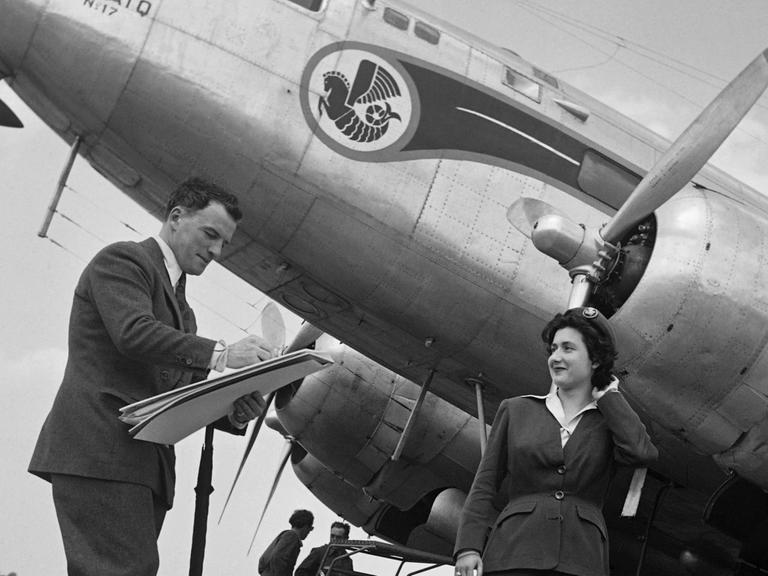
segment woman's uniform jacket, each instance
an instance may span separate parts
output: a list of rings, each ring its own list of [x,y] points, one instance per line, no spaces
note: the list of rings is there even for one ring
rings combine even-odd
[[[487,446],[463,509],[457,536],[456,552],[469,549],[483,551],[483,572],[503,571],[518,568],[557,570],[565,573],[584,576],[607,576],[609,572],[607,531],[601,508],[616,464],[644,465],[656,459],[658,454],[639,418],[619,392],[608,392],[596,402],[598,408],[585,411],[565,446],[561,445],[560,424],[547,408],[543,397],[521,397],[504,400],[500,405]],[[503,484],[507,487],[508,502],[499,514],[492,502]]]
[[[85,269],[75,290],[69,326],[68,359],[62,383],[41,431],[28,471],[49,480],[51,474],[65,474],[142,484],[151,488],[170,508],[173,502],[175,476],[173,447],[131,439],[128,425],[118,419],[120,407],[206,377],[216,341],[196,336],[195,316],[190,308],[180,309],[157,242],[150,238],[140,243],[122,242],[110,245],[98,253]]]

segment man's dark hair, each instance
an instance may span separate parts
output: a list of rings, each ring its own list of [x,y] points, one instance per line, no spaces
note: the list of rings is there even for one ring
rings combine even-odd
[[[338,528],[340,528],[344,530],[344,538],[347,539],[349,538],[350,529],[350,525],[346,523],[338,521],[336,521],[331,524],[331,529]]]
[[[302,528],[306,526],[312,526],[314,521],[314,516],[311,511],[299,509],[293,512],[289,519],[290,527],[298,528]]]
[[[614,342],[611,337],[599,328],[596,324],[574,310],[570,310],[564,313],[558,313],[546,326],[542,332],[541,336],[546,346],[546,353],[550,355],[552,342],[557,331],[569,327],[575,329],[582,335],[591,361],[599,364],[592,374],[592,384],[599,389],[605,388],[611,382],[611,374],[617,354]]]
[[[238,223],[242,218],[242,212],[239,207],[237,197],[217,185],[200,178],[191,178],[180,184],[172,193],[166,206],[165,216],[166,220],[174,207],[179,206],[196,211],[206,208],[212,200],[222,204],[230,216]]]

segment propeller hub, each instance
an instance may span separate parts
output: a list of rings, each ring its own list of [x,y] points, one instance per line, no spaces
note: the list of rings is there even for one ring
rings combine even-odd
[[[606,244],[602,239],[597,231],[589,230],[567,218],[557,214],[548,214],[540,218],[535,222],[531,235],[532,242],[539,251],[555,259],[560,265],[569,270],[589,265],[595,265],[607,255]],[[598,270],[602,267],[596,266]]]

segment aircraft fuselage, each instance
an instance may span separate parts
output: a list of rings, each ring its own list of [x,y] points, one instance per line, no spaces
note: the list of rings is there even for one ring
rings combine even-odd
[[[488,408],[511,395],[545,391],[549,385],[539,333],[546,320],[568,302],[568,274],[506,221],[506,209],[520,197],[536,197],[594,229],[611,216],[669,143],[513,54],[477,40],[399,3],[331,0],[317,12],[286,0],[48,0],[0,0],[0,67],[21,97],[66,140],[82,137],[82,153],[92,165],[142,206],[159,215],[171,186],[192,175],[203,175],[239,194],[246,217],[222,263],[245,280],[367,356],[417,383],[436,368],[432,391],[472,414],[475,396],[465,379],[483,374]],[[768,255],[766,205],[759,195],[716,169],[707,166],[690,185],[656,213],[658,231],[652,257],[638,285],[613,317],[623,343],[620,365],[629,375],[625,387],[663,448],[661,466],[672,478],[709,488],[723,479],[723,471],[688,454],[690,445],[768,489],[768,455],[762,448],[768,389],[768,304],[764,292]]]

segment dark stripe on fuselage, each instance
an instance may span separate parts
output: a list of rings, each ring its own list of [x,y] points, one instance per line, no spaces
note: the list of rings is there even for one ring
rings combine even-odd
[[[578,190],[579,165],[587,148],[583,143],[509,103],[450,77],[402,59],[402,64],[410,74],[417,88],[421,102],[421,117],[413,137],[401,150],[408,152],[454,150],[494,157],[502,161],[524,166]]]

